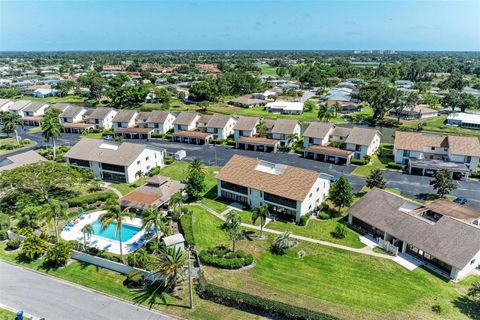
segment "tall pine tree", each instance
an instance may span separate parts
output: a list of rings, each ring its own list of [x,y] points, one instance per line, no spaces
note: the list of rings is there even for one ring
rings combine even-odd
[[[347,207],[351,205],[353,201],[353,193],[352,188],[348,180],[343,176],[342,176],[331,186],[329,195],[332,202],[335,206],[339,212],[340,212],[343,207]]]

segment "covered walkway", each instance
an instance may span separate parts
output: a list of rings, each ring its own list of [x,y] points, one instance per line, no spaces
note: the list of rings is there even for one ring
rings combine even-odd
[[[119,128],[114,131],[115,136],[120,136],[124,138],[125,139],[142,139],[146,140],[151,138],[151,135],[154,130],[153,128],[141,127],[132,127],[128,128]]]
[[[327,146],[315,145],[310,145],[305,149],[304,154],[304,158],[309,158],[323,162],[331,163],[341,165],[349,165],[352,157],[353,157],[354,151],[344,150],[337,148]]]
[[[242,149],[254,151],[271,152],[277,152],[278,146],[280,142],[277,140],[260,137],[241,137],[236,143],[236,149]]]
[[[193,144],[200,144],[198,145],[208,144],[210,139],[214,136],[210,133],[205,132],[201,131],[178,131],[174,133],[172,138],[174,142],[186,143]]]

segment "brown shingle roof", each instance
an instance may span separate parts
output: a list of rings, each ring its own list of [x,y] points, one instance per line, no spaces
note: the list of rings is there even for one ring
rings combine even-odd
[[[343,127],[334,127],[336,128],[332,131],[332,135],[335,136],[344,137],[348,137],[349,134],[351,130],[351,128]]]
[[[348,144],[354,144],[358,145],[369,146],[372,142],[374,138],[378,133],[379,132],[375,129],[371,129],[365,128],[356,127],[352,128],[346,140],[344,141]]]
[[[271,131],[272,133],[283,134],[291,134],[294,132],[295,128],[298,124],[298,120],[281,119],[277,119]]]
[[[278,140],[271,139],[259,137],[251,137],[241,136],[239,140],[240,143],[245,143],[259,145],[269,145],[273,146],[280,143]]]
[[[351,156],[354,152],[348,150],[344,150],[337,148],[326,146],[315,145],[311,145],[306,148],[306,151],[336,156],[347,157]]]
[[[307,196],[320,174],[317,172],[290,166],[281,166],[284,173],[276,174],[267,173],[256,169],[259,164],[265,163],[268,165],[276,165],[257,159],[238,155],[234,155],[220,171],[217,176],[217,179],[270,193],[279,196],[294,200],[303,201]]]
[[[426,205],[425,207],[435,212],[439,213],[443,215],[447,215],[458,219],[470,221],[476,219],[480,217],[480,212],[470,208],[463,205],[460,205],[451,201],[444,199],[438,199]]]
[[[214,114],[209,120],[206,126],[206,127],[215,128],[219,128],[223,129],[231,118],[232,117],[228,115],[218,114]]]
[[[114,111],[114,109],[110,108],[95,108],[89,115],[84,118],[87,119],[101,119],[101,120],[105,119],[110,112]]]
[[[170,115],[170,112],[166,111],[152,111],[150,114],[150,115],[146,120],[147,123],[164,123],[169,115]]]
[[[375,188],[359,200],[349,209],[349,213],[353,216],[414,246],[453,266],[462,269],[480,251],[480,228],[445,215],[436,222],[430,221],[400,209],[407,205],[414,208],[415,204],[399,196],[380,189]]]
[[[181,112],[177,117],[174,122],[174,124],[179,125],[190,125],[198,116],[199,118],[199,114],[194,112]]]
[[[205,132],[201,131],[195,131],[191,130],[193,131],[179,131],[174,133],[173,136],[184,137],[195,138],[199,138],[204,139],[213,135],[210,133]]]
[[[119,110],[117,114],[115,116],[112,121],[115,122],[130,122],[130,120],[138,115],[138,113],[134,110]]]
[[[234,127],[234,130],[243,130],[250,131],[254,130],[259,121],[259,118],[255,117],[250,117],[242,116],[240,117],[239,117]]]
[[[79,142],[72,147],[66,154],[66,158],[71,158],[92,161],[94,161],[123,166],[128,166],[140,155],[147,146],[144,144],[124,142],[120,144],[106,141],[99,139],[82,138]],[[153,148],[155,147],[149,146],[149,147]]]
[[[448,136],[448,140],[449,150],[452,154],[470,156],[480,156],[480,142],[477,137],[457,136]]]
[[[303,136],[307,137],[318,138],[323,139],[330,131],[330,130],[334,128],[333,124],[329,123],[319,122],[312,122],[307,128],[303,134]]]

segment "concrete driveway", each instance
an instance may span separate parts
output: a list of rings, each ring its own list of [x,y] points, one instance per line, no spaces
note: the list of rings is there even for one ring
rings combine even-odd
[[[178,318],[159,313],[115,299],[81,287],[37,273],[19,266],[0,261],[0,303],[18,310],[22,310],[36,317],[52,320],[78,319],[93,320],[129,319],[146,320],[172,320]]]

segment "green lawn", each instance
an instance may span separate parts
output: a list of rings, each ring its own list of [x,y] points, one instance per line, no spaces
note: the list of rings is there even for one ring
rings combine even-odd
[[[36,126],[38,127],[33,127],[28,130],[28,131],[30,134],[37,133],[38,133],[42,132],[41,126]]]
[[[2,308],[0,308],[0,320],[14,320],[16,317],[16,313],[10,311]]]
[[[202,198],[200,201],[200,203],[204,204],[218,213],[222,213],[224,211],[228,209],[228,208],[227,204],[224,203],[219,201],[207,198]]]
[[[310,219],[306,226],[299,226],[292,222],[275,221],[268,223],[267,228],[282,231],[289,231],[293,234],[307,237],[326,241],[356,248],[361,248],[366,246],[359,240],[359,234],[351,229],[347,228],[347,233],[345,238],[341,239],[335,238],[331,234],[335,229],[337,225],[342,224],[338,221],[343,218],[334,218],[326,220]]]
[[[400,128],[411,129],[416,129],[419,122],[420,123],[424,123],[422,131],[432,132],[442,134],[448,134],[463,135],[476,136],[480,137],[480,131],[478,130],[461,128],[454,126],[446,125],[445,123],[447,116],[440,116],[435,118],[412,121],[406,121],[402,124]]]
[[[376,168],[378,169],[385,170],[387,169],[387,165],[390,160],[386,158],[380,158],[375,154],[371,156],[371,164],[361,166],[357,166],[353,172],[352,171],[352,175],[366,177],[370,174],[372,170]]]
[[[90,138],[101,139],[103,137],[102,132],[89,132],[84,135],[84,137]]]
[[[277,67],[273,67],[267,64],[260,64],[259,66],[261,70],[262,75],[270,76],[273,77],[277,77],[277,72],[276,74]]]
[[[174,297],[170,295],[164,294],[165,301],[158,295],[152,300],[150,300],[151,296],[147,290],[142,290],[130,289],[123,285],[126,276],[108,270],[84,263],[74,261],[66,267],[58,269],[48,269],[44,267],[42,259],[32,262],[23,260],[17,251],[12,253],[5,250],[5,243],[0,243],[0,259],[21,265],[80,285],[129,301],[182,317],[188,319],[216,319],[220,313],[223,319],[239,319],[256,318],[247,313],[232,308],[228,308],[221,305],[206,300],[200,299],[196,293],[194,295],[194,310],[188,309],[188,288],[185,281],[179,291],[179,297]],[[2,315],[0,312],[0,320]]]
[[[131,184],[125,183],[112,183],[111,186],[112,187],[116,189],[123,195],[125,195],[131,192],[137,188],[145,184],[148,179],[148,177],[143,177]]]
[[[86,101],[86,98],[78,96],[76,96],[70,95],[72,96],[60,97],[54,96],[43,98],[39,98],[30,96],[26,96],[22,97],[22,99],[27,100],[37,101],[49,103],[82,103]]]
[[[283,256],[274,255],[267,249],[274,237],[268,234],[265,240],[254,239],[254,241],[243,240],[238,243],[238,248],[251,253],[255,256],[255,267],[235,272],[209,267],[203,267],[208,280],[219,285],[299,306],[333,314],[344,319],[468,319],[467,313],[460,312],[474,306],[470,303],[465,303],[457,290],[457,286],[442,279],[421,268],[409,271],[392,261],[304,242],[291,249]],[[222,244],[230,244],[221,228],[222,221],[200,208],[192,208],[194,212],[194,235],[200,249]],[[439,304],[443,310],[440,316],[431,311],[431,306]],[[301,249],[306,254],[301,259],[298,254]]]
[[[16,140],[14,137],[6,138],[2,138],[4,137],[0,138],[0,148],[4,148],[6,146],[13,146],[16,148],[11,150],[4,149],[0,149],[0,155],[4,155],[20,150],[35,146],[37,143],[34,141],[30,141],[28,144],[24,145],[18,145]]]

